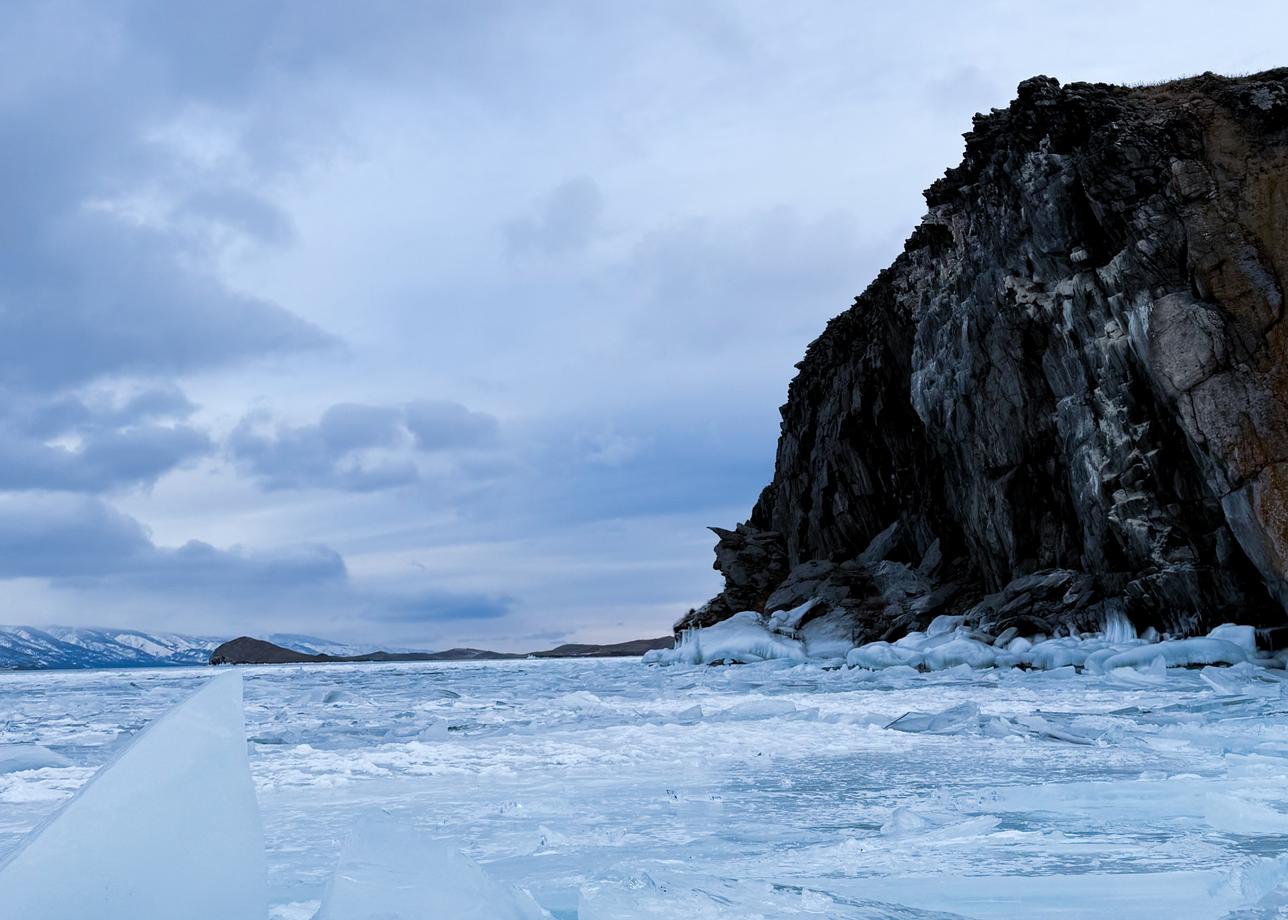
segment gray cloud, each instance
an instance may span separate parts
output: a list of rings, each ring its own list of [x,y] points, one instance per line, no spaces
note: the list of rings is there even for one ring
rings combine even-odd
[[[388,447],[396,444],[400,436],[400,414],[396,409],[347,403],[332,405],[322,415],[316,428],[317,434],[329,450],[339,454],[358,449],[374,447]]]
[[[204,432],[185,425],[168,426],[144,425],[123,429],[91,432],[75,449],[5,435],[0,428],[0,490],[61,490],[98,493],[127,486],[152,484],[162,475],[188,461],[209,453],[213,444]]]
[[[195,52],[187,58],[173,39],[150,43],[131,17],[144,4],[70,4],[65,7],[21,3],[5,12],[7,38],[0,53],[29,80],[0,88],[0,147],[6,155],[5,207],[0,214],[0,383],[45,389],[78,385],[105,375],[179,373],[258,356],[324,346],[332,342],[320,329],[264,299],[233,291],[217,276],[218,243],[228,234],[268,235],[285,220],[263,194],[243,187],[237,173],[207,169],[158,140],[157,127],[202,100],[189,94],[202,88],[221,98],[228,84],[197,72],[212,61]],[[203,46],[220,55],[245,42],[216,30],[203,38]],[[248,7],[239,30],[264,42]],[[226,79],[235,74],[236,54],[218,64]],[[188,227],[171,219],[170,210],[186,211]]]
[[[47,490],[98,493],[136,486],[150,486],[168,471],[211,452],[213,445],[205,431],[179,421],[196,410],[181,391],[173,387],[150,387],[118,400],[87,401],[74,393],[44,399],[19,392],[8,394],[4,410],[0,412],[0,491]]]
[[[406,459],[368,456],[366,450],[387,445],[386,432],[375,417],[362,419],[356,409],[367,408],[378,414],[374,407],[349,407],[355,411],[339,413],[347,419],[337,420],[328,413],[319,424],[302,426],[272,425],[271,416],[265,412],[252,413],[241,420],[228,437],[226,446],[234,460],[270,490],[312,487],[361,492],[391,488],[415,482],[420,477],[415,465]]]
[[[307,544],[272,550],[221,548],[194,539],[176,547],[159,546],[137,520],[94,498],[44,494],[0,498],[0,579],[42,579],[55,589],[136,603],[144,598],[175,599],[217,608],[240,630],[253,627],[255,615],[268,613],[297,622],[339,622],[338,618],[361,616],[359,626],[380,623],[414,637],[424,635],[427,628],[458,622],[499,620],[512,613],[512,598],[478,592],[423,588],[392,590],[354,582],[341,555],[327,545]]]
[[[413,484],[421,479],[414,452],[438,453],[487,447],[495,443],[499,426],[495,418],[453,402],[422,400],[397,408],[346,403],[333,405],[324,412],[317,423],[297,426],[274,422],[272,416],[263,410],[245,416],[227,437],[226,447],[233,460],[270,490],[313,487],[356,492],[378,491]]]
[[[225,233],[244,236],[261,244],[284,245],[290,242],[294,233],[294,228],[286,214],[263,198],[243,189],[216,188],[192,193],[178,202],[173,215],[177,223],[192,232],[200,233],[221,230]]]
[[[549,255],[581,249],[591,242],[599,228],[603,207],[603,197],[597,184],[589,177],[579,177],[562,183],[545,195],[533,211],[515,219],[506,225],[506,237],[511,250],[516,253],[534,251]]]
[[[404,423],[413,436],[417,448],[423,451],[436,451],[489,446],[497,441],[500,426],[496,418],[488,414],[470,410],[461,404],[448,401],[421,400],[408,404],[405,408]]]
[[[191,266],[173,238],[146,230],[124,227],[104,216],[75,214],[52,240],[38,240],[41,225],[49,218],[33,218],[33,239],[1,256],[0,260],[0,382],[16,387],[50,389],[79,385],[106,375],[178,373],[207,368],[250,357],[327,346],[333,341],[317,328],[265,300],[232,293],[206,270]]]
[[[44,578],[64,587],[114,586],[118,588],[198,595],[213,589],[227,595],[267,590],[287,590],[344,584],[347,578],[344,562],[336,552],[320,545],[279,552],[225,551],[195,540],[174,549],[156,546],[140,522],[96,499],[49,495],[0,498],[0,578]]]
[[[371,614],[378,619],[408,624],[479,620],[493,620],[508,616],[514,605],[513,598],[430,590],[410,595],[387,597],[372,605]]]
[[[120,425],[163,418],[187,418],[198,408],[177,385],[169,384],[153,384],[130,394],[119,406],[111,405],[105,410],[99,409],[100,417],[107,421]]]
[[[48,438],[83,429],[116,428],[157,421],[186,419],[198,409],[180,388],[172,384],[155,384],[133,390],[121,398],[108,394],[61,393],[51,396],[40,396],[20,391],[4,393],[0,418],[7,425],[30,437]]]
[[[820,330],[824,317],[840,311],[865,277],[902,246],[901,232],[878,244],[860,242],[854,219],[841,211],[806,217],[793,208],[782,206],[719,220],[694,218],[659,227],[641,239],[620,269],[641,296],[640,306],[631,319],[631,329],[641,338],[672,353],[719,350],[737,351],[749,342],[758,347],[785,337],[806,341]]]

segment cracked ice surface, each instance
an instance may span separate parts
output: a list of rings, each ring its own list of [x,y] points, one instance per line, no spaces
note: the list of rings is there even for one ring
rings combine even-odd
[[[382,812],[466,853],[500,883],[521,885],[558,918],[696,917],[1272,917],[1288,899],[1288,728],[1288,704],[1277,672],[1254,667],[1116,670],[1108,674],[955,668],[939,672],[824,670],[815,662],[773,661],[733,667],[650,667],[619,660],[243,668],[251,765],[267,839],[273,918],[307,920],[316,912],[346,835],[365,818]],[[122,747],[132,733],[186,696],[211,674],[208,669],[0,674],[0,858]]]

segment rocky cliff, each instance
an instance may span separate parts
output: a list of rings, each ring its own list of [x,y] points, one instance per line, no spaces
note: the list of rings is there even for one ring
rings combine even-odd
[[[1063,85],[1045,76],[1024,81],[1009,108],[975,117],[963,161],[925,192],[929,210],[897,259],[809,347],[783,407],[775,474],[744,524],[731,531],[717,528],[716,567],[726,577],[725,591],[678,622],[677,629],[708,624],[745,609],[771,612],[819,596],[814,613],[843,619],[858,642],[900,634],[942,612],[965,613],[982,631],[1092,629],[1121,612],[1137,624],[1185,635],[1228,620],[1268,626],[1288,622],[1288,334],[1282,321],[1288,265],[1288,68],[1242,78],[1203,76],[1153,86]]]

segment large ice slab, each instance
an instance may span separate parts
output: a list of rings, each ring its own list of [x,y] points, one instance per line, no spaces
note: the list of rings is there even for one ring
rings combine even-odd
[[[409,826],[387,818],[375,817],[362,821],[348,837],[316,920],[518,920],[540,920],[551,917],[523,890],[491,879],[479,865],[446,843],[428,837]]]
[[[244,728],[241,675],[229,672],[216,677],[141,732],[115,760],[107,765],[0,866],[0,905],[4,917],[61,920],[264,920],[267,909],[265,852],[259,813],[248,767]]]

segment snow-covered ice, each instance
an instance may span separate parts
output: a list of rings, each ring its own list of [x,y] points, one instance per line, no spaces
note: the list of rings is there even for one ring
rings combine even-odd
[[[400,874],[399,853],[464,853],[479,873],[453,872],[494,892],[520,886],[555,918],[718,917],[977,917],[1270,918],[1288,902],[1288,701],[1280,692],[1286,675],[1230,632],[1209,638],[1239,649],[1242,663],[1177,667],[1161,642],[1119,632],[1092,638],[1010,636],[998,645],[973,638],[952,622],[888,647],[921,655],[915,666],[838,667],[835,658],[772,658],[738,666],[644,666],[637,660],[293,666],[243,668],[249,759],[266,836],[270,918],[312,920],[320,911],[346,842],[375,873]],[[0,749],[34,757],[25,768],[0,772],[0,854],[16,851],[24,833],[51,814],[148,724],[201,687],[211,669],[0,673]],[[928,672],[924,653],[963,640],[982,643],[1004,662],[1046,646],[1052,668],[978,667],[964,660]],[[1156,651],[1137,666],[1077,670],[1062,660],[1139,649]],[[362,844],[360,828],[374,816],[412,832],[419,844]],[[192,816],[191,839],[203,839],[205,817]]]
[[[675,648],[647,652],[645,662],[660,665],[685,664],[748,663],[779,659],[794,661],[840,657],[852,668],[879,669],[904,666],[939,672],[966,665],[972,668],[1017,667],[1050,671],[1071,666],[1102,674],[1115,669],[1148,667],[1158,658],[1164,668],[1217,664],[1233,665],[1258,658],[1254,628],[1226,623],[1213,629],[1208,636],[1169,640],[1150,630],[1141,638],[1122,614],[1112,614],[1100,632],[1081,635],[1020,637],[1013,628],[998,637],[980,635],[963,625],[964,616],[942,615],[934,618],[925,631],[913,631],[894,642],[875,641],[854,648],[828,629],[826,642],[816,635],[830,618],[826,615],[810,622],[803,619],[814,607],[812,601],[788,612],[764,616],[749,610],[709,627],[687,631]],[[1267,655],[1263,664],[1283,669],[1285,660]]]

